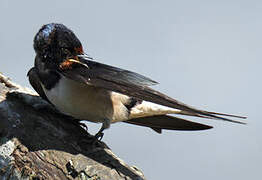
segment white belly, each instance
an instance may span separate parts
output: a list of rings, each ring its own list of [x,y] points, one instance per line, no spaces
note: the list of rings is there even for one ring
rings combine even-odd
[[[72,80],[65,78],[63,75],[58,84],[53,88],[51,90],[47,90],[43,87],[45,93],[48,99],[54,104],[57,109],[63,113],[70,115],[78,119],[87,120],[94,122],[104,122],[106,119],[111,120],[113,117],[113,105],[111,99],[111,94],[110,92],[100,88],[97,88],[76,82]]]

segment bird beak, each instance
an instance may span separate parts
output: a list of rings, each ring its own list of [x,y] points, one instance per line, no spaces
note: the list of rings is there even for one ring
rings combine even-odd
[[[91,60],[92,60],[94,59],[87,54],[79,54],[81,55],[77,55],[77,59],[78,57],[80,61]]]
[[[72,66],[78,65],[85,66],[83,67],[89,68],[87,64],[87,61],[84,60],[87,58],[83,58],[87,55],[78,55],[73,58],[66,59],[66,60],[62,62],[59,66],[62,70],[72,69],[74,67]]]

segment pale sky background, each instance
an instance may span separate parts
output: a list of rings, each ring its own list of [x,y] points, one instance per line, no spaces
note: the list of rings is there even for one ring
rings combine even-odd
[[[144,173],[148,180],[170,179],[187,180],[244,180],[248,179],[257,180],[262,179],[262,134],[261,97],[262,87],[261,82],[262,70],[262,1],[220,0],[213,1],[201,0],[197,1],[191,0],[178,1],[172,0],[153,1],[145,0],[104,0],[94,1],[88,0],[62,1],[54,0],[38,1],[34,0],[24,1],[0,0],[0,44],[1,58],[0,71],[19,84],[29,86],[26,73],[33,64],[35,56],[32,45],[33,37],[43,24],[54,22],[62,23],[72,29],[82,42],[85,51],[101,62],[128,69],[150,77],[161,83],[154,88],[193,106],[207,110],[248,116],[248,126],[202,119],[197,121],[214,126],[212,130],[194,132],[166,131],[160,135],[147,128],[138,127],[123,123],[112,125],[110,129],[105,131],[104,141],[110,146],[115,153],[129,164],[138,166]],[[95,133],[100,126],[89,125],[90,133]]]

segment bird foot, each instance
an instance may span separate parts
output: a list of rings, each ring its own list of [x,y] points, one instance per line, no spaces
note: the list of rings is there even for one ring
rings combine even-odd
[[[93,140],[92,140],[91,144],[95,145],[100,143],[104,135],[104,133],[100,131],[93,136]]]
[[[62,118],[66,120],[67,122],[77,126],[79,126],[86,130],[87,132],[88,130],[88,128],[86,124],[81,122],[81,120],[80,120],[68,115],[60,113],[61,112],[58,112],[61,117]]]
[[[85,129],[87,132],[88,130],[88,128],[86,124],[81,122],[78,122],[78,125]]]
[[[96,133],[94,137],[98,140],[100,140],[101,141],[104,135],[104,133],[103,132],[99,132],[97,133]]]

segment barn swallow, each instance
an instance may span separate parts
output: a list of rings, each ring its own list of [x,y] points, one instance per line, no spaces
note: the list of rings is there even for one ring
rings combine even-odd
[[[85,120],[102,124],[101,128],[95,137],[102,137],[104,129],[109,128],[111,123],[124,122],[149,127],[159,133],[164,129],[173,130],[203,130],[212,128],[211,126],[189,121],[180,117],[170,116],[170,114],[174,114],[221,120],[237,123],[244,124],[243,122],[230,119],[227,117],[236,118],[245,118],[245,117],[206,111],[197,109],[180,102],[149,87],[158,83],[157,82],[139,74],[126,70],[100,63],[96,61],[88,55],[84,53],[81,43],[72,31],[62,24],[51,23],[43,26],[38,32],[34,38],[34,49],[36,54],[34,67],[29,70],[28,74],[30,83],[42,98],[54,105],[56,109],[65,114],[80,120]]]

